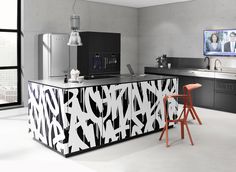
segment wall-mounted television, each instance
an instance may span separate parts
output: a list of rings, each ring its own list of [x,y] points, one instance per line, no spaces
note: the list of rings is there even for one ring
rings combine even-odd
[[[223,30],[205,30],[204,33],[204,49],[203,51],[205,56],[236,56],[236,29],[227,29]]]

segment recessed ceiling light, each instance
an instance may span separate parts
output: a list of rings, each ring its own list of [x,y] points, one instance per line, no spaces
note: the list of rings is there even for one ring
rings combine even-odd
[[[165,4],[181,2],[191,1],[193,0],[87,0],[87,1],[103,3],[111,4],[115,5],[126,6],[130,7],[139,8],[151,6],[161,5]]]

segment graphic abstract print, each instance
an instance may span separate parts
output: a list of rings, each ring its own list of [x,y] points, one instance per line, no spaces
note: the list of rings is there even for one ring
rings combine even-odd
[[[29,131],[35,139],[41,142],[58,151],[63,154],[64,153],[65,145],[64,140],[65,138],[63,126],[63,117],[65,116],[63,96],[63,90],[37,84],[33,83],[28,83],[28,91],[29,97],[28,102],[29,124]]]
[[[123,140],[146,133],[156,131],[164,127],[164,118],[163,99],[164,95],[169,94],[177,93],[178,87],[176,79],[169,79],[165,80],[147,81],[122,84],[69,89],[65,90],[33,83],[29,83],[29,118],[30,132],[35,139],[65,155]],[[175,117],[177,110],[177,104],[174,100],[169,103],[169,107],[170,118]]]

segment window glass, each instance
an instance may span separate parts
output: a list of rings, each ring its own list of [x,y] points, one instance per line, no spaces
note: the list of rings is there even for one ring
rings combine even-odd
[[[17,0],[0,0],[1,3],[0,8],[0,29],[17,29]]]
[[[0,32],[0,67],[7,66],[16,66],[17,64],[17,35],[16,33],[8,32]]]
[[[15,69],[9,69],[5,70],[0,70],[0,105],[2,104],[13,103],[17,102],[17,70]]]
[[[21,41],[20,32],[21,34],[20,27],[20,19],[21,15],[20,14],[20,9],[18,12],[18,8],[20,8],[21,0],[0,0],[0,39],[0,108],[6,106],[16,105],[21,103],[21,77],[18,78],[20,70],[20,63],[21,57],[20,53]]]

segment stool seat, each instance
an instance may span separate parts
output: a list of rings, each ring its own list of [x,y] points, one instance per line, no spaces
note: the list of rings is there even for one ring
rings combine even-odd
[[[192,98],[191,92],[196,89],[202,87],[202,85],[198,83],[193,83],[195,84],[188,84],[183,86],[184,94],[185,95],[189,96],[187,97],[189,98],[185,100],[184,103],[184,109],[185,109],[189,110],[187,111],[189,114],[189,111],[191,115],[194,120],[197,119],[198,123],[201,125],[202,123],[196,112],[195,108],[193,107]]]
[[[196,84],[189,84],[184,86],[186,89],[190,91],[198,88],[202,87],[202,85],[198,83],[194,83]]]

